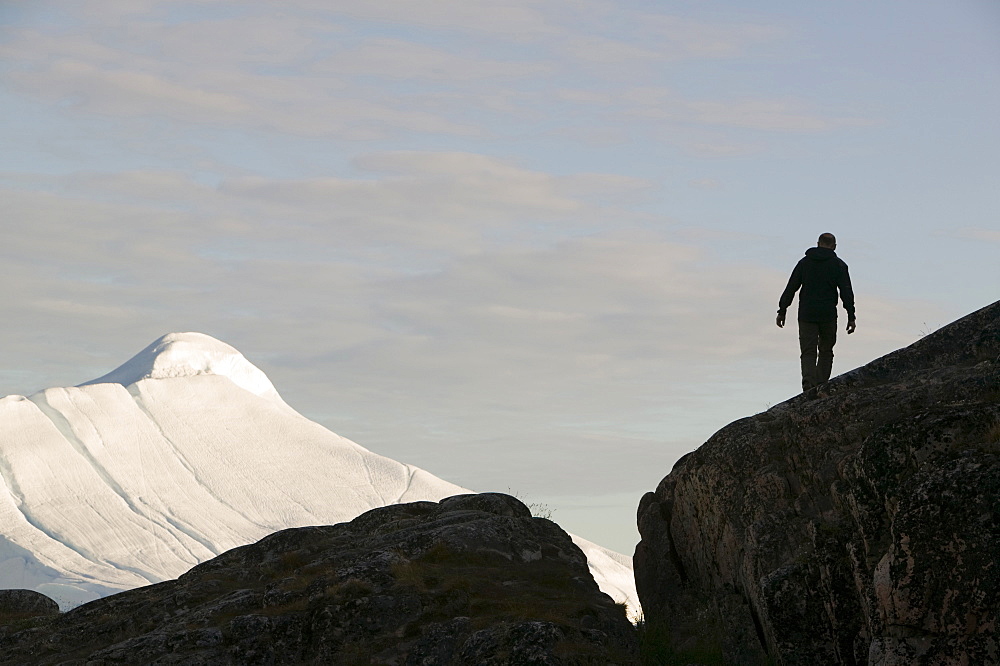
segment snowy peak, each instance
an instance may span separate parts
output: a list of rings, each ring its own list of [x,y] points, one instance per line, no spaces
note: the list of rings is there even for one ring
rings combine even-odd
[[[203,375],[214,375],[226,377],[239,387],[261,397],[281,400],[277,391],[264,373],[248,361],[239,351],[227,344],[205,334],[194,332],[168,333],[156,340],[123,365],[102,377],[85,383],[79,386],[108,383],[115,383],[128,386],[145,379],[162,379]]]
[[[297,413],[280,398],[267,376],[229,345],[202,333],[171,333],[158,339],[114,371],[74,388],[50,388],[29,397],[9,396],[0,400],[0,588],[34,589],[56,599],[64,609],[121,590],[177,577],[200,562],[284,528],[344,523],[373,508],[397,503],[431,501],[472,492],[415,467],[375,454]],[[628,558],[576,537],[602,590],[638,609],[633,573]]]

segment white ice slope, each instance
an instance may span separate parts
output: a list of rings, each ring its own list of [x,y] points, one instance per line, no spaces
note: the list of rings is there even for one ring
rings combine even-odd
[[[282,400],[267,377],[232,347],[201,333],[175,333],[162,337],[115,371],[77,387],[48,389],[29,397],[7,396],[0,401],[0,588],[27,588],[45,593],[67,608],[104,595],[176,577],[202,561],[286,527],[345,522],[370,509],[398,502],[433,500],[469,491],[415,467],[377,455],[301,416]],[[604,591],[638,611],[630,558],[574,537],[589,559],[594,576]]]

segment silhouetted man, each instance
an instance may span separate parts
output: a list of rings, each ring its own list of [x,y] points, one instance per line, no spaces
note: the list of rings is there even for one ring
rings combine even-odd
[[[802,389],[806,391],[827,381],[831,376],[837,330],[837,312],[838,294],[848,315],[847,334],[855,332],[856,324],[854,297],[847,264],[835,254],[836,240],[833,234],[825,233],[819,236],[817,247],[809,248],[793,270],[787,285],[780,297],[776,323],[779,328],[785,325],[786,311],[800,287],[798,316],[799,336],[801,356]]]

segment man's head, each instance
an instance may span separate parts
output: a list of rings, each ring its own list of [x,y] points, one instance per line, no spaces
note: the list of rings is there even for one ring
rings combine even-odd
[[[824,233],[819,236],[817,246],[835,250],[836,246],[836,239],[834,235],[830,233]]]

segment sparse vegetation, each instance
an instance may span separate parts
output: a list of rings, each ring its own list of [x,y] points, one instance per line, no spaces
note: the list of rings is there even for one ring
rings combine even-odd
[[[529,509],[534,517],[552,520],[555,510],[545,503],[537,502],[530,502],[523,496],[513,491],[508,487],[508,494],[514,497],[526,505]]]

